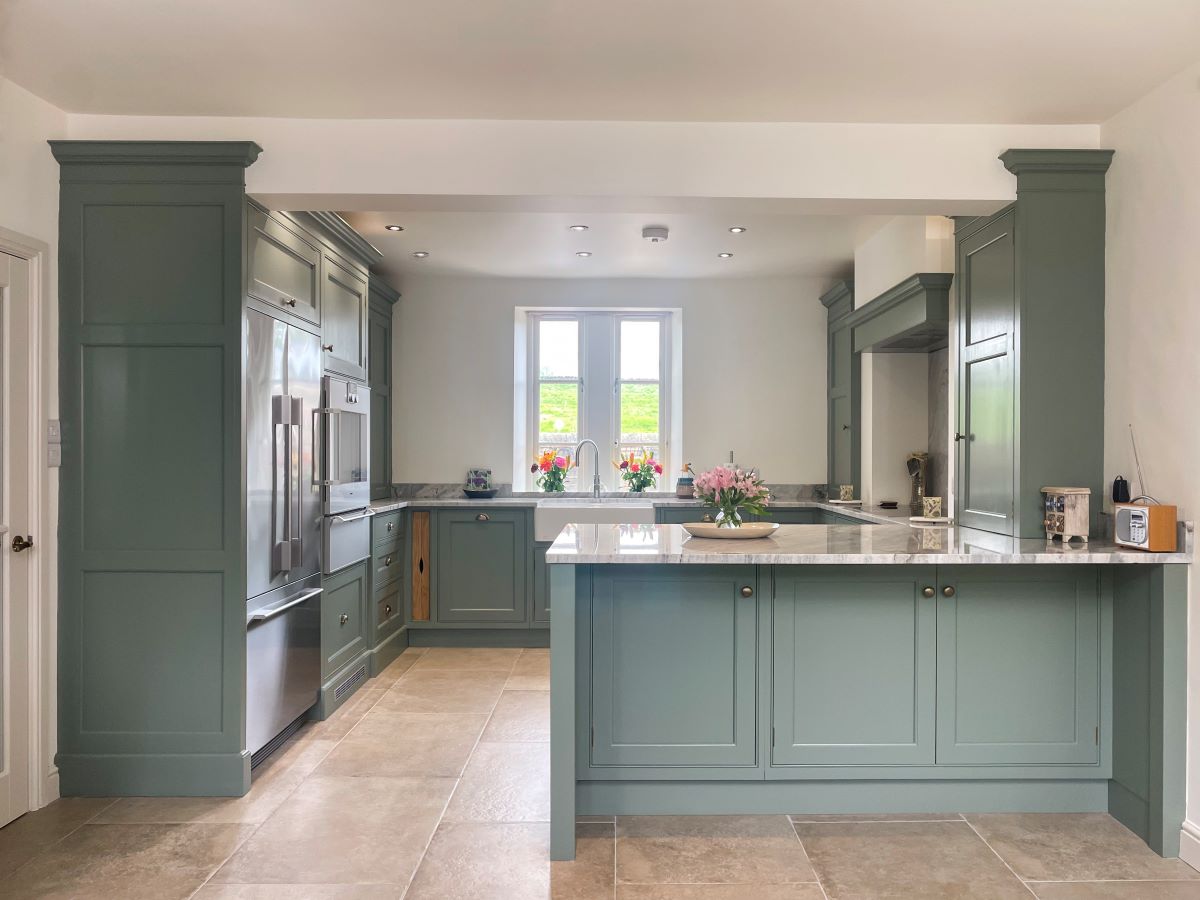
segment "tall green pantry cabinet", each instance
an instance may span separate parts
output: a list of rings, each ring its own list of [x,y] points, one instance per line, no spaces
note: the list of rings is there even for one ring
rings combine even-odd
[[[59,576],[59,750],[56,758],[63,795],[240,795],[249,787],[250,759],[245,749],[245,516],[243,499],[242,366],[243,251],[246,225],[244,172],[261,151],[253,142],[54,142],[50,146],[60,165],[60,376],[63,462],[60,485]]]
[[[841,281],[821,296],[820,300],[827,310],[828,334],[828,474],[828,485],[852,484],[859,485],[860,451],[861,359],[852,346],[852,329],[847,318],[854,309],[853,281]]]

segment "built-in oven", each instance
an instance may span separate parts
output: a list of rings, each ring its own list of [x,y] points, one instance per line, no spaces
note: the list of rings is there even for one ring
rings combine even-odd
[[[334,376],[325,376],[322,380],[323,411],[325,419],[321,480],[325,516],[366,508],[370,501],[370,390],[366,386]]]

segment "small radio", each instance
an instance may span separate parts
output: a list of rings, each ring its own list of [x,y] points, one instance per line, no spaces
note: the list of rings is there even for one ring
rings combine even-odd
[[[1163,505],[1117,504],[1115,508],[1114,542],[1118,545],[1155,552],[1175,552],[1177,548],[1177,510],[1175,506]]]

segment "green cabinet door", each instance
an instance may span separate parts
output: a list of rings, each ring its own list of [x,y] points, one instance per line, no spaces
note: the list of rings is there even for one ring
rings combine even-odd
[[[828,480],[831,485],[856,484],[858,480],[859,465],[860,356],[852,351],[852,329],[847,325],[834,322],[829,325],[828,342]]]
[[[278,312],[290,313],[312,324],[320,324],[320,276],[321,252],[316,242],[286,218],[268,213],[256,205],[246,204],[247,219],[246,270],[248,295]]]
[[[661,566],[598,566],[594,573],[591,624],[591,765],[596,766],[756,766],[757,630],[756,569],[748,566]]]
[[[1010,211],[959,242],[957,252],[959,381],[957,457],[959,477],[959,524],[998,533],[1014,533],[1015,389],[1016,274],[1014,229],[1015,211]],[[1034,390],[1052,390],[1052,385],[1038,385]]]
[[[768,507],[763,515],[751,517],[758,521],[777,522],[781,524],[820,524],[820,510],[809,508],[778,508]],[[742,518],[746,518],[745,513]]]
[[[368,339],[367,344],[368,382],[371,392],[370,480],[372,500],[391,496],[391,465],[392,307],[389,302],[377,299],[378,293],[377,283],[372,275],[368,316]]]
[[[460,624],[523,623],[527,621],[528,589],[527,575],[529,556],[527,513],[523,509],[469,508],[458,510],[443,509],[435,511],[436,523],[432,588],[437,622]]]
[[[368,649],[367,642],[370,631],[367,606],[369,569],[369,562],[365,560],[323,578],[321,603],[322,615],[321,639],[322,651],[322,678],[327,679]]]
[[[367,333],[368,283],[365,271],[326,249],[322,259],[322,283],[321,287],[323,364],[326,371],[365,381],[367,374]]]
[[[934,763],[935,727],[936,603],[933,595],[936,582],[934,567],[911,566],[863,567],[786,567],[778,570],[772,607],[773,659],[773,732],[772,765],[929,765]]]
[[[716,510],[710,507],[694,506],[660,506],[655,509],[655,516],[657,524],[680,524],[690,522],[711,522],[715,518]]]
[[[533,625],[550,625],[550,615],[548,575],[548,566],[546,562],[546,553],[551,545],[546,543],[539,543],[534,546],[533,555],[533,600],[532,621]]]
[[[984,567],[941,567],[937,600],[937,763],[942,764],[1096,764],[1099,760],[1101,641],[1098,572],[1090,566],[1028,566],[1012,569]]]

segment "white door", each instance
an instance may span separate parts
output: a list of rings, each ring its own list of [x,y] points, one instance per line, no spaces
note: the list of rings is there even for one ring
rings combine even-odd
[[[34,479],[29,404],[29,371],[34,362],[27,341],[19,337],[30,334],[30,263],[26,260],[0,253],[0,738],[0,827],[30,810],[30,729],[29,690],[30,668],[29,640],[31,573],[37,548],[24,546],[30,514],[30,487]]]

